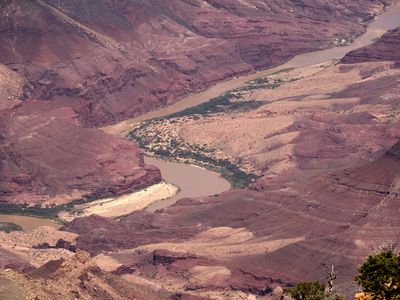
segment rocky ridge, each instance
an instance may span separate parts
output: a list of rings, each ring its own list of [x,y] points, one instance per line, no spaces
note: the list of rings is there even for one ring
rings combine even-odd
[[[0,61],[3,74],[17,85],[6,92],[1,100],[2,114],[1,191],[3,203],[57,204],[96,197],[108,194],[120,194],[159,181],[160,176],[154,168],[144,166],[137,148],[93,130],[85,130],[81,128],[104,125],[142,114],[158,107],[173,103],[185,95],[205,88],[213,83],[275,65],[297,54],[328,46],[335,39],[355,36],[363,32],[365,23],[377,16],[391,1],[374,2],[358,0],[356,4],[328,3],[310,4],[285,1],[278,5],[269,1],[185,1],[175,0],[164,2],[121,1],[112,4],[108,1],[37,1],[6,0],[0,6]],[[71,172],[77,166],[79,175]]]
[[[76,115],[68,108],[50,111],[46,111],[41,102],[32,101],[20,109],[17,114],[9,115],[3,115],[0,120],[2,138],[0,142],[2,148],[1,153],[2,172],[0,176],[1,180],[1,203],[25,204],[58,205],[81,199],[89,200],[106,195],[116,195],[140,188],[161,180],[160,171],[154,167],[144,165],[143,155],[137,147],[133,144],[105,134],[101,131],[96,129],[84,129],[72,121]]]
[[[157,293],[132,285],[118,277],[103,271],[92,261],[89,254],[79,249],[76,254],[67,260],[56,260],[50,261],[41,267],[34,270],[26,274],[20,274],[11,270],[7,270],[0,273],[0,279],[2,283],[2,288],[0,295],[6,299],[13,299],[21,296],[26,299],[75,299],[79,298],[90,299],[174,299],[173,296],[161,291]]]
[[[35,266],[34,266],[26,260],[22,258],[18,255],[15,255],[15,253],[8,251],[2,248],[0,248],[0,266],[1,270],[10,269],[21,272],[25,273],[31,271],[35,269]]]
[[[205,198],[188,201],[184,199],[159,213],[135,212],[121,220],[118,224],[94,215],[73,221],[63,229],[79,234],[76,243],[77,247],[85,249],[94,255],[102,254],[119,262],[119,267],[113,272],[131,280],[133,275],[140,278],[146,274],[156,274],[155,279],[163,277],[176,288],[180,286],[181,291],[190,291],[205,295],[208,291],[235,292],[263,296],[276,294],[280,287],[303,281],[310,281],[324,277],[325,265],[333,263],[341,275],[335,283],[337,290],[350,296],[355,292],[354,288],[347,290],[348,283],[353,281],[357,268],[371,252],[397,243],[400,238],[397,219],[398,203],[398,156],[397,145],[380,158],[369,164],[356,168],[343,170],[299,182],[289,188],[261,192],[249,191],[234,191],[225,193],[216,198]],[[203,243],[207,251],[202,253],[198,243]],[[228,234],[238,230],[241,234]],[[376,181],[377,176],[384,181]]]
[[[112,123],[176,101],[185,94],[194,92],[218,81],[250,72],[256,69],[274,66],[299,53],[307,52],[326,46],[335,39],[353,37],[363,32],[365,23],[372,19],[391,3],[386,1],[374,3],[362,0],[353,4],[331,3],[301,3],[286,1],[277,4],[270,1],[213,1],[209,2],[190,1],[179,1],[143,3],[139,1],[124,1],[111,6],[105,1],[90,2],[61,1],[56,4],[49,1],[36,1],[29,3],[16,0],[9,0],[2,4],[1,30],[2,34],[1,62],[28,79],[29,83],[26,88],[29,92],[27,99],[51,100],[58,106],[70,106],[78,114],[81,123],[88,126]],[[29,17],[32,13],[35,17],[34,23]]]
[[[396,67],[399,68],[400,58],[400,54],[396,51],[392,50],[399,47],[400,41],[400,28],[398,27],[395,29],[391,30],[386,33],[377,41],[372,45],[355,50],[348,53],[345,57],[341,59],[341,63],[346,64],[352,64],[362,62],[392,61],[396,63]]]

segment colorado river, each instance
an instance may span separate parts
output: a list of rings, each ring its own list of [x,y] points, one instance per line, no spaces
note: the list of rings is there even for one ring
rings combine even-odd
[[[4,215],[0,214],[0,222],[8,222],[13,223],[19,225],[23,228],[24,231],[30,231],[40,226],[47,226],[52,227],[57,229],[63,226],[57,223],[52,220],[33,217],[14,215]]]
[[[243,86],[245,82],[269,75],[280,70],[288,68],[306,66],[320,63],[329,60],[341,58],[350,51],[373,43],[376,39],[381,37],[387,30],[395,28],[400,25],[400,2],[398,2],[368,25],[366,32],[357,38],[350,45],[323,50],[299,55],[282,65],[275,68],[265,70],[246,76],[219,83],[200,93],[194,94],[182,99],[174,104],[132,119],[126,120],[116,124],[103,127],[102,130],[108,133],[122,136],[128,132],[134,124],[149,119],[168,115],[197,105],[208,101],[226,92]]]
[[[161,171],[163,179],[180,187],[181,192],[175,196],[163,201],[157,202],[149,206],[146,210],[152,212],[158,209],[164,208],[169,206],[176,202],[179,199],[187,197],[197,197],[218,194],[227,190],[230,188],[230,183],[221,177],[218,173],[212,172],[202,168],[190,165],[179,163],[169,162],[149,157],[145,157],[145,163],[158,167]]]

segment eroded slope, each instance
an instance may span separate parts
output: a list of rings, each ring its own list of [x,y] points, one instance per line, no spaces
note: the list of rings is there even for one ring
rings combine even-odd
[[[290,155],[274,156],[273,149],[260,147],[268,156],[259,160],[269,164],[270,168],[261,170],[265,175],[253,185],[254,190],[230,191],[216,197],[193,199],[182,199],[172,206],[156,213],[136,212],[125,217],[119,223],[94,216],[74,220],[63,229],[79,234],[77,245],[91,252],[104,266],[131,281],[149,281],[165,287],[172,286],[182,291],[240,298],[242,293],[270,297],[279,292],[280,288],[301,281],[315,281],[326,277],[325,266],[334,263],[341,276],[335,281],[336,289],[351,297],[357,292],[352,283],[358,267],[369,254],[392,246],[399,242],[399,169],[398,84],[399,72],[391,58],[386,58],[384,62],[334,65],[311,76],[286,83],[272,90],[252,90],[242,96],[269,102],[255,110],[230,114],[220,112],[214,115],[190,119],[191,128],[185,128],[201,134],[205,127],[216,132],[222,126],[206,126],[214,122],[245,119],[247,126],[236,126],[240,136],[252,136],[246,132],[247,128],[270,131],[264,140],[274,136],[275,149],[284,148],[287,143],[292,143]],[[211,131],[201,136],[230,146],[231,135],[212,135]],[[278,123],[281,117],[290,119],[283,129],[272,125],[261,127],[260,121],[270,118]],[[250,154],[252,149],[236,138],[237,150],[243,149]],[[254,144],[252,140],[247,140],[248,145],[261,143],[258,138]],[[117,246],[124,251],[109,251]],[[184,137],[196,139],[191,133]],[[111,252],[100,254],[102,248]],[[388,45],[387,52],[393,51]],[[290,139],[282,139],[287,134]]]

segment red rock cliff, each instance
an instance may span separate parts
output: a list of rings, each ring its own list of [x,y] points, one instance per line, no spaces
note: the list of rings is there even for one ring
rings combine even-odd
[[[52,100],[58,106],[70,106],[77,113],[82,124],[88,126],[108,124],[133,116],[176,101],[187,93],[194,92],[221,80],[278,64],[297,54],[328,46],[332,41],[360,34],[364,29],[364,24],[378,14],[390,1],[375,1],[357,0],[346,4],[340,1],[317,2],[313,1],[234,1],[230,0],[196,1],[171,0],[165,1],[120,1],[113,3],[104,0],[95,2],[67,0],[59,1],[34,1],[8,0],[1,3],[2,16],[0,20],[0,61],[28,79],[26,99]]]
[[[234,1],[230,0],[188,1],[179,0],[153,1],[114,1],[36,0],[32,1],[8,0],[0,3],[0,61],[2,69],[7,69],[8,78],[19,77],[17,88],[2,95],[1,104],[1,157],[0,192],[2,202],[25,202],[40,203],[52,201],[61,202],[125,192],[159,180],[160,176],[157,170],[143,165],[140,152],[135,146],[93,130],[85,130],[81,128],[109,124],[174,102],[186,94],[205,88],[215,82],[280,63],[296,54],[324,47],[336,39],[361,34],[366,23],[393,1],[357,0],[345,4],[340,1],[319,2],[309,1]]]

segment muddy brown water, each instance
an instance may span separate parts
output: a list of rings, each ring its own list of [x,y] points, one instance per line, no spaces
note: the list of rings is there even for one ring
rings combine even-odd
[[[0,222],[10,222],[19,225],[23,228],[24,231],[30,231],[35,229],[41,226],[47,226],[52,227],[57,229],[63,226],[51,220],[25,216],[11,215],[4,215],[0,214]]]
[[[167,207],[175,203],[179,199],[187,197],[195,197],[208,196],[221,193],[230,189],[230,183],[220,176],[220,174],[213,172],[207,170],[196,166],[179,163],[169,162],[149,157],[145,157],[145,162],[148,164],[154,165],[160,169],[162,174],[163,179],[180,187],[181,192],[175,196],[163,201],[157,202],[149,206],[146,210],[152,212],[158,209]]]
[[[277,71],[287,68],[298,67],[320,63],[328,60],[341,58],[350,51],[370,44],[383,35],[387,30],[395,28],[400,25],[400,3],[398,0],[397,3],[368,25],[366,33],[359,37],[351,44],[347,46],[332,48],[320,51],[299,55],[279,67],[262,71],[243,77],[233,79],[229,81],[219,83],[200,93],[189,96],[172,105],[144,115],[102,128],[105,132],[117,135],[122,135],[130,129],[134,124],[151,118],[163,116],[206,102],[215,97],[230,90],[238,88],[244,85],[247,81],[269,75]],[[193,197],[213,195],[227,190],[231,187],[228,182],[220,177],[219,175],[194,166],[166,162],[150,158],[146,158],[146,162],[157,166],[161,170],[163,178],[167,181],[180,186],[181,192],[176,196],[167,200],[156,203],[148,207],[147,210],[151,211],[171,205],[179,199],[185,197]],[[0,215],[0,222],[12,222],[20,225],[26,230],[32,230],[40,226],[51,226],[57,228],[61,226],[50,220],[22,216],[6,215]]]

